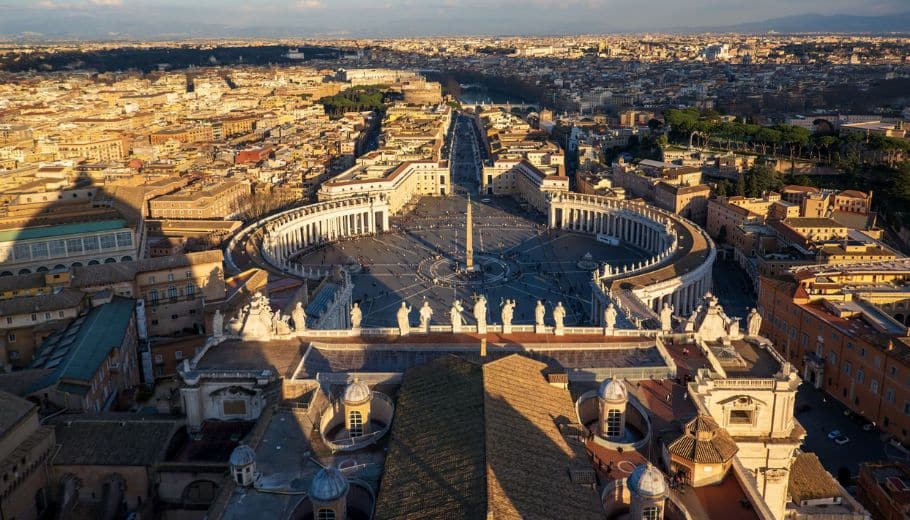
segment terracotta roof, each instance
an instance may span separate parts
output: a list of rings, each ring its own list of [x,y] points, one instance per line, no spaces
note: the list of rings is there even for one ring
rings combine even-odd
[[[396,417],[393,423],[385,469],[377,499],[375,516],[376,520],[387,519],[485,518],[486,514],[486,488],[484,476],[484,429],[482,372],[480,366],[452,356],[435,360],[407,371],[398,394]]]
[[[551,385],[545,379],[546,364],[516,354],[485,365],[483,369],[484,399],[484,417],[486,429],[486,461],[488,512],[493,518],[538,519],[562,518],[567,519],[601,518],[604,514],[596,492],[572,481],[569,476],[570,468],[590,468],[590,462],[585,459],[582,446],[569,444],[560,432],[559,425],[574,423],[574,407],[568,391]]]
[[[31,413],[35,407],[34,403],[15,395],[0,390],[0,436],[5,436],[7,432],[17,425]]]
[[[102,465],[125,466],[150,466],[163,460],[168,445],[179,424],[176,420],[148,419],[140,419],[112,416],[108,417],[100,416],[96,418],[60,416],[55,422],[57,444],[63,445],[52,463],[56,465],[72,465],[87,466]]]
[[[668,452],[698,464],[705,464],[724,463],[730,460],[738,451],[738,447],[727,431],[719,426],[710,416],[698,415],[687,423],[681,436],[667,446]]]
[[[798,504],[805,500],[810,500],[839,497],[842,495],[841,489],[834,481],[832,477],[824,468],[815,453],[801,453],[796,458],[791,467],[788,490],[793,501]]]
[[[9,316],[33,313],[39,313],[73,308],[79,306],[85,295],[83,292],[73,289],[65,288],[60,291],[55,293],[15,298],[0,301],[0,315],[5,316]]]
[[[560,424],[570,424],[575,411],[568,391],[550,385],[544,376],[545,364],[517,354],[480,366],[453,356],[438,359],[407,371],[399,395],[384,475],[378,496],[375,518],[418,519],[443,518],[450,519],[494,517],[498,519],[602,518],[602,508],[595,490],[570,480],[570,468],[591,469],[581,446],[570,445],[560,432]]]

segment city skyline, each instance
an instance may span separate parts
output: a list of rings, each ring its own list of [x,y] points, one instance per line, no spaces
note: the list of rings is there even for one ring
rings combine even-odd
[[[403,37],[449,35],[580,34],[659,31],[682,32],[714,30],[758,32],[774,29],[784,32],[856,32],[901,30],[908,6],[899,0],[876,0],[859,2],[813,0],[796,3],[779,0],[756,3],[733,1],[690,0],[685,2],[658,0],[645,10],[630,0],[534,0],[527,9],[524,2],[501,0],[494,2],[442,0],[427,2],[411,0],[393,0],[377,3],[354,0],[270,0],[253,5],[239,1],[214,2],[205,0],[188,5],[170,0],[8,0],[0,4],[0,36],[65,37],[89,39],[209,37]]]

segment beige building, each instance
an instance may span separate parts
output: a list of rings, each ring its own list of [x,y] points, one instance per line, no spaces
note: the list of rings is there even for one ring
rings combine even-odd
[[[251,192],[249,182],[232,179],[222,179],[215,183],[206,183],[188,186],[173,194],[160,196],[149,201],[149,214],[151,218],[160,219],[222,219],[237,213],[243,209],[246,203],[245,199]]]
[[[398,212],[413,199],[420,196],[444,196],[451,193],[451,174],[447,162],[425,161],[407,161],[394,166],[380,163],[376,164],[360,164],[340,174],[321,186],[317,195],[319,202],[332,201],[358,197],[379,195],[387,199],[393,214]]]
[[[0,502],[4,519],[33,520],[43,517],[49,510],[51,489],[48,480],[48,466],[56,445],[54,430],[51,426],[42,426],[38,414],[38,408],[30,401],[5,392],[0,391]]]

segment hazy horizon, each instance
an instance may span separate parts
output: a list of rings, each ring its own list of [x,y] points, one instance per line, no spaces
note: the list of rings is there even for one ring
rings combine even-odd
[[[537,35],[679,31],[742,26],[772,19],[819,13],[826,15],[877,16],[887,25],[887,17],[910,10],[905,0],[854,1],[850,0],[768,0],[761,2],[738,0],[651,0],[644,9],[641,3],[630,0],[500,0],[493,2],[474,0],[387,0],[381,3],[358,0],[266,0],[253,4],[236,0],[197,0],[192,5],[176,0],[0,0],[0,36],[62,37],[104,39],[108,38],[253,37],[328,37],[347,38],[526,34]],[[893,27],[885,25],[883,31],[894,31]],[[837,26],[832,22],[832,32],[838,32]]]

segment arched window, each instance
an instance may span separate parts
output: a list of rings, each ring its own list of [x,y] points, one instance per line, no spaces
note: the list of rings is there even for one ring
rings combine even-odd
[[[660,508],[655,506],[649,506],[642,509],[642,520],[660,520]]]
[[[26,275],[31,274],[31,271],[28,269],[21,269],[18,274],[21,275]]]
[[[326,508],[320,508],[317,513],[316,520],[335,520],[336,516],[334,510]]]
[[[350,437],[355,437],[363,435],[363,421],[362,414],[358,411],[352,411],[349,413],[350,433]]]
[[[617,409],[610,409],[607,414],[607,437],[619,436],[621,432],[622,422],[622,412]]]

